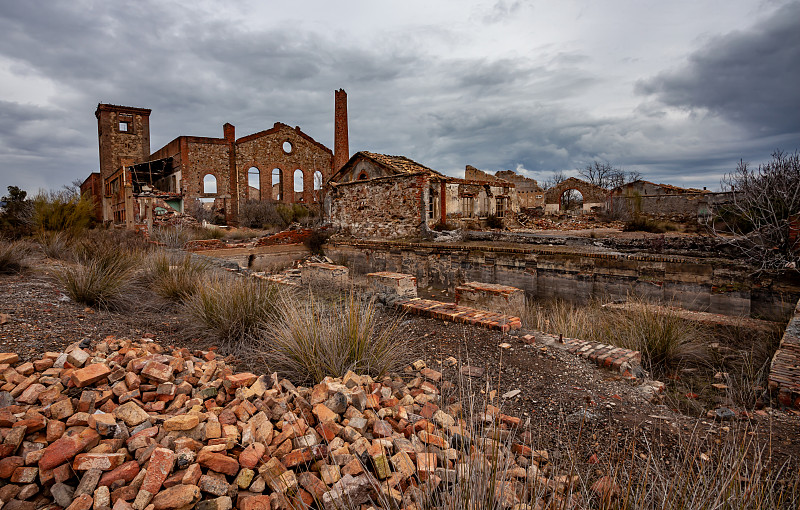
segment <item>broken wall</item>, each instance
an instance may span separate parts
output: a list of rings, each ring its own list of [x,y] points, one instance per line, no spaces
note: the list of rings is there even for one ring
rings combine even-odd
[[[370,180],[336,184],[330,188],[330,220],[333,225],[343,229],[358,237],[374,237],[387,239],[417,235],[427,213],[426,206],[430,177],[426,175],[394,175]]]

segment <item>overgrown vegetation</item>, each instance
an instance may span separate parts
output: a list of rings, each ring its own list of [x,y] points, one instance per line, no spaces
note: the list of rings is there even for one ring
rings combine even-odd
[[[734,237],[724,237],[732,244],[739,248],[748,261],[760,269],[791,269],[800,271],[800,185],[800,153],[796,152],[789,154],[777,150],[772,155],[772,160],[753,169],[747,162],[740,161],[735,171],[725,176],[722,181],[722,189],[733,191],[730,203],[722,207],[713,225],[716,233],[733,233]]]
[[[0,211],[0,237],[5,237],[13,239],[17,239],[30,234],[32,230],[33,206],[30,200],[27,200],[27,192],[15,186],[7,186],[8,194],[1,199],[5,204]]]
[[[700,331],[691,323],[680,317],[674,310],[662,309],[655,310],[643,302],[633,300],[630,307],[624,310],[605,308],[596,303],[586,306],[578,306],[560,300],[542,305],[530,304],[523,317],[523,322],[528,327],[555,334],[562,334],[566,337],[595,341],[641,351],[643,368],[660,376],[688,363],[704,363],[708,358]]]
[[[94,222],[94,203],[89,195],[82,196],[66,190],[61,191],[41,192],[33,199],[33,228],[37,231],[53,231],[57,232],[64,231],[75,234],[93,226]]]
[[[196,323],[196,334],[214,341],[224,350],[231,352],[239,352],[252,351],[252,347],[247,343],[248,339],[269,328],[271,319],[275,313],[279,292],[276,286],[255,279],[215,274],[208,274],[200,283],[199,290],[186,298],[185,303],[186,312]]]
[[[25,259],[29,254],[29,249],[26,243],[20,241],[8,242],[0,240],[0,274],[10,274],[22,272],[26,267]]]
[[[118,253],[113,256],[107,256],[89,257],[72,266],[65,267],[56,274],[64,287],[67,295],[76,302],[89,306],[103,308],[121,308],[125,302],[133,281],[135,265],[142,259],[134,255],[123,253]]]
[[[324,255],[323,247],[332,234],[329,231],[317,228],[315,228],[307,238],[303,241],[305,246],[312,254],[319,255]]]
[[[765,388],[770,361],[780,341],[783,325],[762,323],[757,327],[752,324],[706,325],[682,317],[678,311],[670,307],[657,307],[642,300],[631,299],[624,307],[603,306],[595,301],[583,307],[558,300],[537,304],[530,302],[522,316],[524,326],[569,338],[576,338],[600,342],[640,351],[642,355],[642,365],[654,378],[666,381],[673,400],[670,404],[685,413],[702,415],[709,404],[718,405],[720,396],[725,396],[731,404],[752,410]],[[720,382],[727,387],[724,393],[710,385]],[[687,394],[693,395],[691,399],[686,398]]]
[[[400,317],[384,318],[379,316],[374,300],[363,299],[352,289],[345,297],[328,304],[310,293],[302,298],[286,294],[281,301],[273,330],[262,331],[257,337],[260,354],[270,369],[279,371],[285,376],[303,383],[310,382],[317,383],[327,376],[342,377],[350,370],[356,373],[380,377],[406,363],[405,354],[407,346],[399,325]]]
[[[208,272],[209,264],[205,261],[193,258],[189,253],[183,256],[161,252],[156,252],[148,260],[148,273],[146,277],[149,287],[160,297],[171,302],[182,303],[199,291],[204,275]]]
[[[74,241],[71,235],[64,232],[53,232],[41,231],[36,236],[36,242],[48,258],[62,260],[67,260],[74,255]]]

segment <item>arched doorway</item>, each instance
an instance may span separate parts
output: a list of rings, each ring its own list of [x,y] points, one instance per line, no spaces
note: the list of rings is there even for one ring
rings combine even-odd
[[[579,190],[572,188],[563,191],[560,198],[560,211],[565,212],[580,212],[582,209],[584,200],[583,195]]]

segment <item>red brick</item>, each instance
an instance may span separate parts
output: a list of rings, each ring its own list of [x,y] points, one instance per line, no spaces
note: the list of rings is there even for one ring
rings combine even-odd
[[[71,375],[71,380],[74,385],[79,388],[82,388],[95,383],[107,377],[111,372],[110,368],[106,365],[101,363],[96,363],[81,369],[74,370]]]
[[[52,469],[61,464],[73,458],[74,456],[88,448],[92,448],[99,443],[100,437],[95,430],[86,428],[78,434],[62,437],[45,448],[45,452],[38,464],[40,469],[45,470]]]

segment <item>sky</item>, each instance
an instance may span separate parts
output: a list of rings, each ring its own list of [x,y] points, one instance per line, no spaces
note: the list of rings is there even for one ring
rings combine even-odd
[[[153,152],[180,135],[222,137],[222,124],[233,123],[238,137],[263,130],[279,121],[297,127],[328,147],[333,147],[334,89],[343,88],[348,92],[350,150],[402,155],[447,174],[461,177],[467,164],[490,172],[511,169],[543,182],[557,169],[571,175],[595,160],[640,173],[645,180],[718,190],[721,177],[742,159],[755,164],[768,161],[773,150],[800,150],[800,1],[764,0],[698,0],[512,1],[418,0],[181,2],[140,0],[135,2],[0,0],[0,195],[12,184],[27,190],[56,189],[99,169],[95,108],[99,102],[150,108],[151,148]]]

